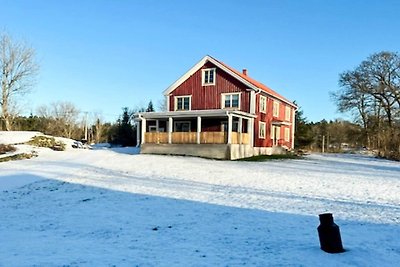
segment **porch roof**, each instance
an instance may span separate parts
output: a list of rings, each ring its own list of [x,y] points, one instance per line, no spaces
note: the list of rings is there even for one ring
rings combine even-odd
[[[257,115],[245,112],[235,110],[214,109],[210,110],[201,110],[179,111],[157,112],[140,112],[135,114],[135,120],[141,120],[142,118],[147,119],[159,119],[178,118],[185,118],[208,117],[226,117],[230,115],[238,117],[246,118],[256,118]]]
[[[272,121],[273,126],[274,125],[282,126],[280,125],[288,126],[292,124],[289,122],[275,119]]]

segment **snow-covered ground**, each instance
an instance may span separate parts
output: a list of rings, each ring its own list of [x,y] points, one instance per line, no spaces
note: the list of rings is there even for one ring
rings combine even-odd
[[[0,163],[0,266],[237,266],[398,266],[400,258],[400,163],[357,155],[309,155],[307,159],[263,162],[240,162],[220,161],[195,158],[136,154],[138,149],[104,148],[91,150],[71,150],[60,152],[44,149],[39,151],[39,157],[28,160]],[[316,228],[319,224],[318,213],[332,212],[340,228],[346,253],[328,254],[320,250]]]

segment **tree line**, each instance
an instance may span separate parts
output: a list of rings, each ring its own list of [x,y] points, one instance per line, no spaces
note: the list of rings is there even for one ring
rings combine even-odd
[[[324,119],[317,122],[309,122],[303,114],[303,112],[300,108],[296,113],[295,146],[298,150],[304,150],[316,152],[341,152],[348,151],[365,150],[367,149],[364,144],[362,136],[362,128],[356,123],[344,120],[338,119],[328,121]]]
[[[38,131],[48,135],[64,137],[91,143],[103,143],[105,142],[118,145],[129,146],[135,146],[137,141],[136,136],[136,125],[133,120],[133,117],[136,112],[151,112],[155,111],[151,100],[147,108],[131,109],[126,107],[122,108],[122,113],[114,123],[106,122],[100,113],[90,113],[86,112],[82,113],[73,103],[67,102],[55,102],[49,105],[40,106],[37,110],[37,114],[26,116],[16,116],[8,126],[11,130],[20,131]],[[5,120],[0,118],[0,130],[6,130],[7,128]]]

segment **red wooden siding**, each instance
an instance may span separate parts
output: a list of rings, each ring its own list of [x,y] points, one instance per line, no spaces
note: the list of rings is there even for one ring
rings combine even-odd
[[[272,125],[273,121],[278,121],[288,123],[291,125],[281,125],[280,132],[280,140],[279,144],[284,146],[291,147],[292,141],[293,143],[292,136],[293,112],[296,112],[291,106],[291,114],[289,122],[285,120],[285,113],[287,104],[283,102],[276,100],[279,104],[279,117],[273,117],[273,107],[274,99],[268,96],[267,97],[267,107],[266,113],[259,112],[260,100],[260,95],[257,95],[256,100],[256,110],[257,118],[255,119],[254,132],[254,147],[270,147],[273,145],[272,134]],[[259,138],[259,122],[265,122],[266,126],[266,135],[265,139]],[[289,141],[284,141],[285,135],[285,128],[290,128],[290,136]]]
[[[232,93],[239,92],[241,93],[240,104],[240,111],[249,112],[249,100],[250,94],[246,90],[246,86],[232,77],[221,69],[217,68],[216,71],[216,85],[202,86],[202,71],[201,69],[196,72],[174,90],[169,97],[170,101],[170,111],[174,111],[174,96],[192,95],[191,109],[194,110],[221,109],[221,93]],[[216,68],[214,65],[208,62],[202,69],[207,68]]]
[[[247,86],[242,83],[210,62],[207,62],[204,66],[193,74],[172,91],[169,97],[169,110],[174,111],[175,105],[174,101],[176,96],[191,96],[191,110],[198,110],[221,109],[221,98],[223,93],[241,93],[240,98],[240,111],[250,113],[250,92],[246,90]],[[275,99],[279,104],[279,117],[273,117],[273,108],[274,98],[270,93],[263,92],[255,94],[255,113],[257,116],[254,120],[254,147],[269,147],[273,146],[272,133],[272,128],[273,122],[280,123],[280,136],[279,145],[292,147],[293,115],[295,109],[286,103]],[[226,120],[226,118],[217,118],[213,119],[202,119],[202,131],[221,131],[221,120]],[[215,85],[202,86],[202,70],[207,68],[216,68]],[[266,96],[267,100],[266,114],[259,111],[260,101],[260,95]],[[259,122],[264,122],[266,126],[265,139],[259,139]],[[291,108],[290,120],[286,121],[285,117],[286,105]],[[285,141],[285,127],[290,129],[289,141]],[[196,124],[193,120],[191,130],[195,132]],[[243,122],[243,131],[247,131],[247,123]]]

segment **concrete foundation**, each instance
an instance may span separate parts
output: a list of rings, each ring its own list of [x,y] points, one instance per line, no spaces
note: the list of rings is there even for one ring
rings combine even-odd
[[[141,149],[141,154],[152,154],[175,155],[195,156],[208,158],[233,160],[243,158],[261,155],[283,154],[287,151],[280,147],[251,147],[250,145],[230,144],[232,145],[224,144],[142,144]]]

